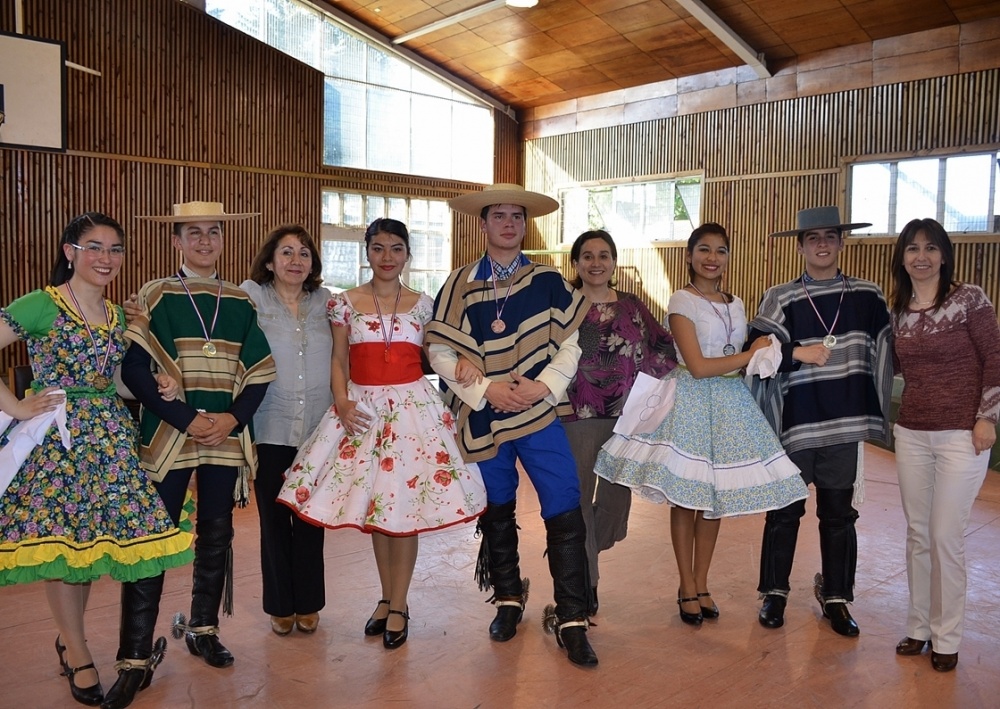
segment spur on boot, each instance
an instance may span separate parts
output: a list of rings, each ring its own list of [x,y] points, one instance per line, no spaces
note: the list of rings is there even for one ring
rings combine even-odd
[[[295,624],[296,617],[294,615],[290,616],[276,616],[272,615],[270,618],[270,623],[272,631],[276,634],[281,636],[288,635],[292,631]]]
[[[118,678],[107,694],[100,709],[123,709],[131,705],[137,693],[147,688],[150,684],[155,670],[163,658],[166,648],[166,639],[162,637],[155,642],[152,655],[146,659],[123,659],[116,664]]]
[[[677,601],[679,609],[679,613],[680,617],[683,622],[691,625],[698,626],[702,624],[704,616],[701,610],[696,613],[689,613],[684,610],[682,604],[687,603],[697,603],[699,602],[697,597],[692,597],[684,598],[678,597]]]
[[[385,631],[387,617],[379,618],[375,618],[373,612],[373,616],[369,618],[365,625],[364,632],[365,636],[377,636],[383,634]],[[377,613],[380,606],[384,604],[388,606],[390,602],[388,599],[383,599],[378,601],[375,613]]]
[[[782,627],[784,623],[784,613],[787,602],[787,597],[777,594],[766,594],[763,599],[763,603],[758,615],[758,619],[760,624],[765,627],[775,629]]]
[[[710,592],[696,594],[698,598],[703,618],[708,619],[717,619],[721,615],[718,607],[713,600]],[[707,606],[703,604],[700,599],[708,598],[711,605]]]
[[[895,650],[896,654],[904,656],[913,656],[922,654],[925,648],[929,647],[931,644],[929,640],[918,640],[907,636],[898,643]]]
[[[386,649],[393,649],[397,648],[406,642],[408,635],[408,622],[410,618],[407,611],[390,610],[389,615],[393,614],[402,616],[404,623],[403,628],[397,632],[386,628],[383,633],[383,644]]]
[[[59,635],[56,637],[55,646],[62,669],[61,676],[67,677],[72,695],[75,701],[88,706],[98,706],[104,698],[103,689],[100,682],[90,687],[81,688],[76,685],[74,678],[77,673],[91,669],[95,669],[94,662],[72,669],[65,660],[64,655],[66,648],[61,644]]]
[[[857,624],[851,615],[846,601],[839,599],[831,599],[823,602],[823,616],[830,620],[832,629],[837,633],[846,637],[854,637],[858,636],[860,632]]]

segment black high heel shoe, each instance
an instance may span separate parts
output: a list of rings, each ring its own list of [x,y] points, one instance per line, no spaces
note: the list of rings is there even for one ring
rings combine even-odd
[[[96,669],[93,662],[86,665],[71,669],[64,659],[65,647],[61,644],[59,635],[56,637],[55,646],[63,671],[59,675],[67,677],[74,700],[82,704],[90,706],[97,706],[104,700],[104,693],[100,681],[91,687],[81,688],[76,685],[74,678],[77,673],[90,669]]]
[[[710,619],[717,619],[721,615],[718,607],[712,599],[710,606],[701,605],[701,602],[699,601],[703,618]],[[709,592],[695,594],[699,599],[703,598],[707,598],[711,599],[711,593]]]
[[[698,603],[699,602],[697,597],[682,598],[678,597],[677,601],[679,608],[679,614],[682,621],[690,625],[699,626],[702,624],[704,616],[701,610],[696,613],[689,613],[683,610],[682,604],[690,602]]]
[[[367,636],[376,636],[385,632],[385,627],[387,618],[378,618],[370,617],[366,623],[364,630],[364,634]],[[383,599],[378,601],[376,609],[376,613],[378,610],[378,606],[385,604],[387,605],[391,602],[387,599]]]
[[[404,617],[404,626],[402,630],[396,631],[385,629],[383,633],[383,644],[386,649],[394,649],[404,644],[408,636],[408,624],[409,618],[408,611],[389,610],[389,614],[396,614]]]

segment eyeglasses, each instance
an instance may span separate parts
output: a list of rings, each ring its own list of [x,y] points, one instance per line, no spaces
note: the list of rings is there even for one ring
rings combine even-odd
[[[89,244],[86,246],[81,246],[77,244],[72,243],[68,244],[77,250],[85,252],[89,255],[95,257],[99,257],[106,253],[113,257],[122,257],[125,252],[124,246],[118,245],[106,248],[97,244]]]

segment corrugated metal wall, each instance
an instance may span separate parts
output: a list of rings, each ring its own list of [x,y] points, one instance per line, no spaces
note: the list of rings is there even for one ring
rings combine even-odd
[[[700,171],[705,176],[701,220],[719,222],[729,230],[733,240],[733,254],[726,287],[744,299],[751,313],[767,286],[796,277],[802,270],[794,239],[767,239],[769,233],[794,227],[798,209],[833,203],[845,208],[845,160],[874,156],[916,156],[939,150],[954,151],[1000,147],[1000,69],[762,104],[532,140],[526,144],[526,186],[555,195],[561,187],[588,182]],[[619,259],[622,284],[642,284],[640,292],[660,317],[673,290],[687,281],[682,247],[621,251]],[[995,304],[1000,302],[1000,245],[995,238],[957,246],[957,277],[983,286]],[[889,292],[888,265],[893,245],[884,240],[867,242],[851,239],[841,259],[845,272],[874,280]],[[549,249],[559,242],[558,225],[553,219],[544,231]],[[567,256],[556,258],[570,273]]]

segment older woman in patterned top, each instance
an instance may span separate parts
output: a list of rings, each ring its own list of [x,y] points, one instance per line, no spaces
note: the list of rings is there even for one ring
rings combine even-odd
[[[591,300],[590,310],[579,331],[579,342],[582,352],[577,373],[567,392],[574,413],[562,418],[576,463],[580,483],[583,514],[587,530],[586,546],[592,591],[591,615],[597,613],[598,554],[626,537],[632,490],[596,477],[593,463],[603,443],[609,439],[630,390],[640,371],[660,379],[677,365],[672,337],[655,319],[644,304],[634,295],[616,290],[611,285],[617,259],[617,250],[611,235],[602,230],[584,232],[574,242],[569,256],[578,276],[571,283]]]
[[[953,281],[954,259],[951,241],[941,224],[932,219],[916,219],[906,224],[896,243],[891,266],[895,284],[893,298],[894,364],[905,380],[899,415],[894,431],[900,493],[907,524],[906,556],[910,601],[905,636],[895,648],[898,655],[918,655],[930,646],[932,668],[943,673],[956,668],[963,628],[967,581],[964,538],[974,500],[985,478],[1000,407],[1000,333],[994,308],[981,288]]]

